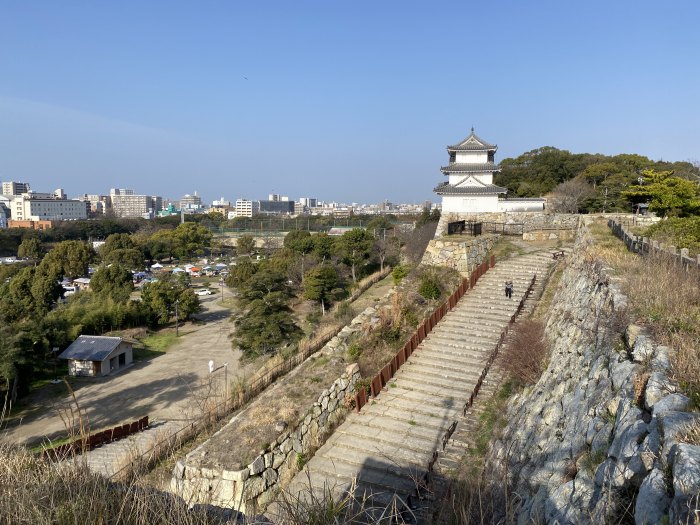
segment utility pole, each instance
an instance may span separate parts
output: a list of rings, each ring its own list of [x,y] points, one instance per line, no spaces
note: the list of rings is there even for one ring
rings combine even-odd
[[[179,300],[178,298],[175,302],[175,310],[176,324],[175,329],[176,327],[176,337],[179,337],[179,325],[178,306]]]

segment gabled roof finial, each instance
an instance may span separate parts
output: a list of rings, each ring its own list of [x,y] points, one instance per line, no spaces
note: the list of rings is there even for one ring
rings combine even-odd
[[[474,132],[474,128],[472,125],[471,130],[472,135]]]

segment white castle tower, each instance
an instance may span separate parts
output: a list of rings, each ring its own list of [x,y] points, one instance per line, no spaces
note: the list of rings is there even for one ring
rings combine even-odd
[[[477,136],[472,127],[470,135],[457,144],[447,147],[449,158],[449,165],[440,168],[443,174],[448,176],[448,181],[438,185],[433,191],[442,197],[442,213],[472,213],[499,212],[499,195],[507,192],[506,188],[493,185],[493,174],[500,171],[500,167],[493,161],[498,146],[486,142]]]

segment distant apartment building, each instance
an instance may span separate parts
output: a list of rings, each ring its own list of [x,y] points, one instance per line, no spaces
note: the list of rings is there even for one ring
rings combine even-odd
[[[218,200],[214,200],[209,210],[210,213],[218,213],[222,215],[226,218],[235,216],[235,207],[231,205],[231,202],[222,197]]]
[[[84,201],[90,205],[89,214],[94,217],[100,216],[106,213],[111,206],[110,200],[109,196],[93,194],[84,194],[78,198]]]
[[[285,200],[261,200],[259,203],[259,214],[278,215],[291,215],[295,213],[295,204],[293,201]]]
[[[268,194],[268,201],[280,202],[279,201],[285,202],[289,201],[289,197],[287,196],[282,195],[278,194]]]
[[[13,197],[10,208],[12,221],[55,221],[87,219],[88,204],[81,200],[67,199],[63,190],[59,189],[54,194],[29,192]]]
[[[202,202],[201,198],[195,190],[193,195],[187,194],[180,199],[179,204],[181,210],[190,211],[197,211],[202,209]]]
[[[23,182],[2,182],[2,195],[10,196],[19,195],[31,191],[29,183]]]
[[[237,199],[235,205],[235,217],[251,217],[259,212],[259,201],[252,201],[248,199]]]
[[[135,194],[134,190],[126,189],[110,189],[110,201],[113,214],[117,217],[130,217],[153,218],[162,208],[162,197],[158,196],[140,195]]]

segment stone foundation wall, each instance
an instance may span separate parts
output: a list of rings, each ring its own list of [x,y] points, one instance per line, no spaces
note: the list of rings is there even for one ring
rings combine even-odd
[[[446,213],[442,215],[436,229],[435,238],[440,238],[447,235],[447,226],[449,222],[453,222],[461,220],[483,222],[490,222],[510,224],[523,224],[524,232],[529,232],[539,230],[568,230],[575,231],[578,227],[580,215],[574,214],[561,214],[537,212],[495,212],[493,213]]]
[[[354,394],[354,385],[360,377],[359,365],[351,364],[346,370],[318,399],[296,426],[285,431],[246,467],[238,470],[219,470],[196,466],[186,460],[179,460],[174,470],[171,482],[171,490],[189,502],[204,503],[234,509],[244,513],[253,511],[268,503],[275,496],[278,484],[289,480],[298,470],[313,449],[321,444],[321,440],[336,424],[336,418],[346,410],[344,399],[347,394]],[[189,454],[203,454],[199,448]]]
[[[498,235],[484,235],[468,240],[451,240],[447,237],[440,239],[434,239],[430,240],[420,264],[451,267],[456,269],[463,275],[467,275],[486,258],[489,252],[499,237]]]
[[[524,232],[522,238],[527,241],[536,241],[559,240],[571,240],[575,238],[576,232],[575,230],[567,229],[552,229],[548,230],[540,230]]]
[[[588,251],[591,241],[583,227],[555,295],[545,331],[551,343],[551,356],[546,370],[537,383],[511,400],[507,426],[501,438],[491,450],[489,464],[510,480],[521,501],[518,517],[518,523],[618,523],[627,506],[636,523],[696,523],[700,514],[700,447],[679,442],[677,437],[686,423],[700,421],[700,414],[688,412],[689,400],[669,378],[669,348],[655,344],[639,327],[624,324],[626,300],[610,274]]]

